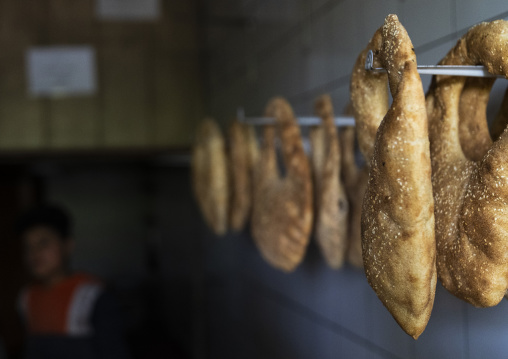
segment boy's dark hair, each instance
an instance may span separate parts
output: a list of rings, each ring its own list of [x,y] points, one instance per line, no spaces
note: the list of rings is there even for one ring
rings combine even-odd
[[[66,210],[59,206],[53,205],[40,205],[29,210],[20,216],[17,222],[17,226],[16,227],[18,235],[21,236],[27,231],[35,227],[42,226],[50,228],[56,232],[63,240],[68,240],[71,234],[72,224],[71,218]]]

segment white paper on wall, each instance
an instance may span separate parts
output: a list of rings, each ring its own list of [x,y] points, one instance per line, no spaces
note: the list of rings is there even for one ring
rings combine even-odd
[[[158,19],[160,12],[160,0],[96,0],[96,15],[99,19],[104,20],[133,21],[151,21]],[[176,0],[179,1],[188,1],[186,0]]]
[[[90,46],[49,46],[45,47],[32,47],[27,50],[26,57],[26,64],[29,94],[33,96],[42,97],[60,97],[86,95],[92,95],[96,93],[97,89],[96,60],[95,49]]]

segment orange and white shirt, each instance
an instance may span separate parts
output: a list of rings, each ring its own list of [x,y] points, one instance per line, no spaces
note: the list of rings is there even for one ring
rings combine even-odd
[[[29,335],[61,335],[75,337],[84,337],[94,335],[91,320],[96,301],[104,290],[102,283],[88,274],[75,274],[50,287],[39,285],[31,285],[22,292],[20,299],[20,308],[26,323],[27,330]]]

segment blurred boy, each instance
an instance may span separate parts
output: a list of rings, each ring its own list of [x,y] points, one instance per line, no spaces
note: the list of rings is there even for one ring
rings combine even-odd
[[[82,273],[71,273],[69,266],[69,259],[74,246],[71,237],[71,219],[64,210],[55,206],[41,206],[26,213],[19,219],[18,230],[24,244],[25,261],[34,282],[23,291],[20,297],[20,307],[27,331],[25,359],[64,359],[129,358],[122,334],[121,317],[114,301],[106,291],[102,283],[92,276]]]

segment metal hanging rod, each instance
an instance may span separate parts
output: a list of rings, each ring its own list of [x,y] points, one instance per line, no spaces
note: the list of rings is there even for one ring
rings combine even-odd
[[[494,75],[488,72],[484,66],[471,66],[449,65],[417,65],[418,74],[435,75],[464,76],[469,77],[493,77],[506,78],[502,75]],[[273,124],[275,120],[274,118],[266,117],[246,117],[243,108],[239,107],[237,111],[237,115],[238,121],[258,126]],[[315,126],[321,124],[321,118],[309,116],[297,117],[297,121],[300,126]],[[365,65],[365,69],[374,72],[385,72],[386,68],[373,68],[374,60],[374,55],[372,50],[369,50],[366,57]],[[335,125],[338,127],[355,126],[355,122],[354,117],[348,116],[337,116],[335,119]]]
[[[237,109],[237,118],[239,122],[247,123],[253,125],[257,126],[274,124],[275,119],[270,117],[246,117],[244,111],[241,107]],[[307,116],[302,117],[296,117],[299,126],[316,126],[322,124],[322,119],[319,117]],[[335,116],[335,125],[338,127],[342,127],[355,126],[355,122],[354,117],[350,116]]]
[[[501,75],[494,75],[488,72],[484,66],[470,66],[448,65],[418,65],[417,68],[419,74],[434,75],[466,76],[469,77],[494,77],[505,78]],[[365,65],[365,69],[375,72],[382,72],[387,71],[383,68],[374,68],[373,66],[374,58],[372,50],[369,50],[366,58]]]

